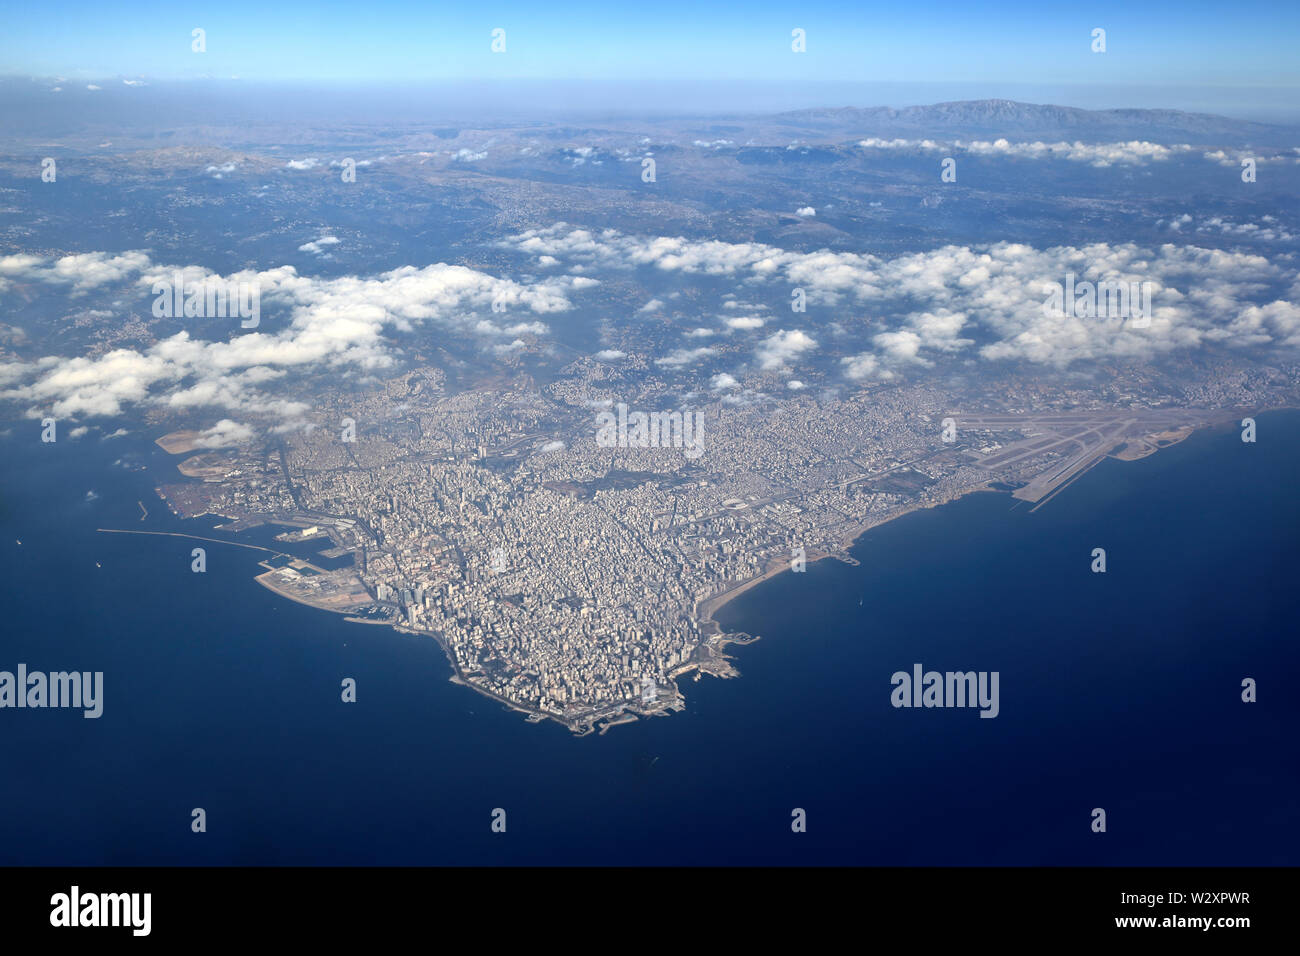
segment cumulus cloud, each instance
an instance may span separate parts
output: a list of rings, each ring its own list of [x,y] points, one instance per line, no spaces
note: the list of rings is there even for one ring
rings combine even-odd
[[[1138,165],[1153,161],[1165,161],[1177,154],[1190,152],[1192,147],[1185,145],[1166,146],[1145,141],[1133,141],[1104,144],[1094,144],[1057,142],[1050,144],[1041,142],[1011,143],[1003,138],[992,142],[982,141],[955,144],[958,148],[977,155],[1007,156],[1036,159],[1054,158],[1087,163],[1095,167],[1105,167],[1116,164]]]
[[[810,206],[805,206],[796,210],[796,215],[803,217],[813,217],[817,214],[815,208]]]
[[[795,330],[780,330],[763,340],[755,354],[761,368],[766,369],[778,368],[788,364],[800,355],[817,347],[817,342],[803,331]]]
[[[137,294],[149,293],[157,281],[171,283],[179,271],[186,286],[211,281],[257,285],[263,301],[283,307],[289,315],[285,327],[274,333],[260,330],[209,341],[183,330],[143,350],[119,348],[95,356],[57,357],[0,365],[1,396],[62,417],[118,415],[128,405],[151,403],[175,409],[210,406],[283,419],[299,417],[308,409],[304,402],[267,395],[263,388],[289,373],[351,368],[366,371],[390,367],[396,360],[390,335],[428,323],[478,339],[486,350],[516,351],[526,346],[520,335],[546,335],[550,328],[537,318],[499,324],[480,315],[498,315],[493,306],[541,315],[568,310],[572,291],[596,284],[595,280],[562,276],[527,285],[453,265],[407,266],[371,277],[346,276],[332,279],[305,277],[289,266],[219,277],[195,266],[179,268],[154,264],[144,252],[116,254],[90,253],[49,260],[27,255],[0,258],[0,274],[67,286],[75,293],[109,282],[133,282]]]
[[[915,332],[908,329],[877,334],[873,341],[879,351],[894,364],[905,364],[915,362],[925,362],[920,357],[921,337]]]
[[[1293,148],[1288,156],[1288,152],[1271,150],[1265,152],[1253,151],[1227,152],[1223,150],[1206,151],[1202,154],[1204,159],[1226,167],[1240,167],[1247,160],[1253,161],[1256,166],[1274,163],[1300,163],[1300,148]]]
[[[1300,278],[1292,261],[1187,245],[1095,244],[1041,248],[1006,242],[977,247],[951,245],[889,258],[846,252],[794,252],[767,245],[627,235],[613,230],[596,232],[559,225],[512,236],[507,246],[606,269],[652,267],[668,273],[724,276],[753,289],[777,286],[804,288],[811,304],[865,311],[882,325],[869,349],[840,359],[849,378],[888,378],[904,367],[924,367],[942,356],[969,352],[987,360],[1026,361],[1064,367],[1076,361],[1144,360],[1213,343],[1239,347],[1292,344],[1300,327],[1294,319],[1295,300],[1300,296]],[[1118,282],[1146,289],[1152,310],[1145,328],[1124,319],[1051,314],[1044,307],[1052,283],[1062,284],[1071,273],[1080,282]],[[765,339],[757,354],[761,365],[775,368],[790,361],[802,339],[787,331]],[[1258,231],[1222,220],[1206,220],[1207,228],[1220,233],[1227,227],[1242,236],[1278,232],[1280,224],[1262,220]],[[835,336],[836,345],[850,345],[847,333]],[[1178,220],[1184,231],[1191,220]]]
[[[254,438],[254,431],[251,426],[228,419],[222,419],[212,426],[202,431],[194,443],[197,447],[210,448],[222,448],[246,444]]]
[[[603,165],[603,160],[596,158],[599,153],[598,148],[589,146],[567,147],[560,151],[562,156],[569,160],[574,167],[580,166],[590,161],[594,165]]]
[[[1099,168],[1116,164],[1141,165],[1153,161],[1165,161],[1176,155],[1192,152],[1194,148],[1186,144],[1167,146],[1145,141],[1133,141],[1102,144],[1088,144],[1081,142],[1011,142],[1003,138],[992,141],[979,141],[942,143],[927,139],[921,140],[867,138],[860,141],[857,146],[867,149],[916,152],[960,151],[981,156],[1002,156],[1031,159],[1061,159],[1077,162],[1084,162]]]
[[[931,351],[956,352],[975,343],[973,339],[960,337],[959,334],[968,322],[966,314],[941,308],[931,312],[912,313],[906,317],[907,331],[916,337],[919,346]]]
[[[320,160],[313,158],[308,158],[301,160],[291,160],[286,163],[286,168],[294,170],[310,170],[320,165]]]
[[[874,354],[868,352],[852,356],[844,357],[840,360],[846,376],[852,380],[875,379],[886,380],[895,377],[895,373],[881,367],[880,359]]]
[[[147,253],[135,251],[118,254],[97,252],[73,254],[51,260],[29,255],[14,255],[0,258],[0,276],[37,281],[58,285],[71,285],[74,294],[79,294],[103,285],[118,282],[145,269],[150,261]]]
[[[720,373],[711,377],[710,384],[710,388],[714,391],[720,391],[739,387],[739,382],[733,375],[726,373]]]
[[[673,275],[723,275],[739,293],[735,315],[719,316],[720,329],[740,332],[765,326],[748,300],[785,296],[792,287],[805,289],[810,304],[834,307],[836,320],[806,330],[778,328],[751,342],[756,368],[784,373],[822,347],[850,380],[881,380],[916,374],[945,360],[1027,362],[1063,368],[1080,361],[1149,360],[1206,346],[1251,349],[1300,346],[1300,278],[1294,260],[1191,245],[1092,244],[1043,248],[1007,242],[975,247],[950,245],[888,257],[825,250],[796,252],[760,243],[731,243],[575,229],[563,224],[514,236],[502,244],[530,254],[550,256],[570,271],[651,268]],[[381,370],[400,359],[394,336],[429,324],[473,342],[487,354],[516,355],[549,331],[545,316],[571,309],[571,296],[598,283],[593,277],[562,274],[517,283],[462,266],[401,267],[375,276],[308,277],[287,266],[220,277],[194,266],[181,268],[185,281],[255,282],[262,291],[263,314],[276,317],[277,331],[220,328],[211,342],[192,326],[145,349],[115,349],[90,356],[0,363],[0,395],[56,417],[113,415],[134,404],[226,409],[232,420],[291,419],[307,410],[293,395],[279,397],[280,380],[296,372]],[[53,259],[30,255],[0,256],[0,282],[49,284],[74,297],[119,284],[123,300],[147,294],[155,281],[171,282],[177,270],[138,252],[82,253]],[[1078,284],[1105,281],[1145,287],[1150,320],[1139,326],[1125,318],[1067,314],[1047,308],[1052,286],[1070,275]],[[1258,231],[1228,220],[1178,218],[1174,234],[1230,228],[1249,236],[1282,226],[1261,216]],[[699,365],[718,353],[717,348],[680,348],[654,360],[661,369]],[[597,362],[627,358],[623,350],[606,349],[595,354]]]
[[[306,252],[318,255],[324,255],[326,247],[332,246],[342,242],[338,237],[327,235],[315,240],[304,244],[298,247],[298,251]]]
[[[1278,241],[1289,242],[1295,240],[1295,235],[1290,232],[1272,215],[1263,215],[1258,222],[1243,222],[1230,220],[1220,216],[1207,217],[1197,221],[1191,214],[1184,214],[1169,220],[1157,220],[1157,226],[1176,233],[1193,233],[1252,241],[1273,242]]]
[[[655,360],[656,364],[665,367],[679,367],[696,363],[705,358],[717,354],[717,350],[710,347],[702,347],[694,349],[679,349],[666,356]]]

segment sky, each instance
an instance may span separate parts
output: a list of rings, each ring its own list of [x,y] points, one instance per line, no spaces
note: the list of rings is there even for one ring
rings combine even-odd
[[[1011,0],[978,4],[748,0],[744,4],[673,0],[646,2],[488,2],[475,4],[370,0],[364,3],[314,0],[107,3],[88,0],[54,0],[43,4],[9,4],[0,41],[0,73],[81,78],[131,77],[165,79],[236,76],[252,80],[333,82],[486,79],[669,81],[702,79],[783,82],[952,83],[977,81],[1055,84],[1300,87],[1295,41],[1300,34],[1300,4],[1293,2],[1107,2],[1057,4]],[[806,53],[791,52],[791,30],[806,30]],[[1106,29],[1106,53],[1092,53],[1092,30]],[[492,30],[505,29],[505,52],[491,52]],[[193,29],[205,30],[206,53],[191,50]]]

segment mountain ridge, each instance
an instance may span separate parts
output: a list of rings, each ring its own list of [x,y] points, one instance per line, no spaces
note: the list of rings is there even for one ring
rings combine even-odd
[[[1120,140],[1182,137],[1178,142],[1205,143],[1249,139],[1263,145],[1293,145],[1299,133],[1294,127],[1170,109],[1125,108],[1094,110],[1050,104],[1032,104],[1002,98],[945,102],[900,108],[852,106],[785,111],[768,117],[773,124],[826,132],[837,129],[858,131],[864,136],[885,132],[900,132],[1016,138],[1063,138],[1097,142]]]

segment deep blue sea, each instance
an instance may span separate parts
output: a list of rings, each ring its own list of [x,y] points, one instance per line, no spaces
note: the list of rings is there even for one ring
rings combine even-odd
[[[1296,624],[1300,601],[1300,413],[1261,414],[1256,444],[1242,443],[1236,429],[1203,432],[1138,463],[1107,460],[1037,512],[1001,493],[983,493],[879,527],[857,543],[858,568],[827,560],[768,581],[724,610],[724,624],[763,636],[735,652],[742,679],[686,681],[687,711],[579,739],[554,724],[535,725],[447,679],[451,671],[437,644],[280,600],[254,582],[257,553],[209,544],[207,574],[191,573],[189,540],[95,533],[100,527],[211,532],[218,519],[176,520],[152,493],[154,481],[175,477],[174,460],[150,443],[154,433],[40,443],[36,422],[14,423],[0,443],[0,563],[5,597],[0,669],[104,671],[104,716],[91,721],[72,711],[0,709],[0,864],[1300,864],[1300,657]],[[982,720],[975,709],[893,709],[889,676],[916,663],[933,670],[999,671],[1000,716]],[[342,678],[357,680],[358,703],[340,702]],[[1090,572],[1092,548],[1106,548],[1108,572]],[[1258,703],[1241,702],[1242,678],[1258,681]],[[191,809],[207,810],[207,833],[191,832]],[[794,807],[807,811],[807,833],[790,832]],[[1092,808],[1107,810],[1107,832],[1091,832]],[[491,811],[506,809],[507,832],[491,833]],[[238,540],[265,544],[266,530]]]

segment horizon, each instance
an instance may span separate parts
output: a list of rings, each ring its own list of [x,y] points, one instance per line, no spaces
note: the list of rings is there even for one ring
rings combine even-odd
[[[1265,0],[1190,8],[1163,0],[1136,10],[1114,1],[1091,5],[1085,14],[1018,0],[921,16],[879,2],[851,6],[830,0],[788,7],[763,0],[740,17],[723,7],[669,0],[652,8],[608,10],[582,0],[540,10],[514,0],[471,12],[431,9],[402,0],[376,0],[360,18],[348,6],[290,1],[271,10],[239,0],[216,12],[194,4],[107,11],[82,0],[58,0],[51,6],[15,10],[0,41],[0,85],[28,82],[60,93],[169,90],[177,95],[246,94],[259,90],[369,93],[409,99],[448,94],[447,116],[458,112],[650,115],[749,114],[847,106],[893,108],[993,98],[1087,109],[1170,109],[1258,121],[1300,123],[1300,68],[1288,39],[1300,30],[1300,8]]]
[[[121,119],[137,113],[165,126],[168,115],[154,116],[158,110],[202,111],[208,109],[270,111],[281,120],[314,119],[319,115],[350,122],[457,121],[473,118],[482,126],[520,121],[554,122],[567,120],[692,120],[711,117],[760,117],[807,111],[905,109],[998,102],[1025,107],[1056,107],[1099,113],[1117,110],[1165,111],[1281,126],[1300,126],[1300,96],[1285,88],[1177,87],[1043,87],[929,84],[805,84],[793,87],[716,83],[703,90],[695,84],[592,84],[586,81],[557,79],[544,82],[499,79],[397,83],[384,81],[254,81],[205,77],[163,81],[117,77],[79,82],[66,77],[0,76],[0,124],[14,133],[21,122],[31,126],[33,104],[42,103],[49,114],[75,120],[82,113],[102,120],[104,107],[122,111]]]

